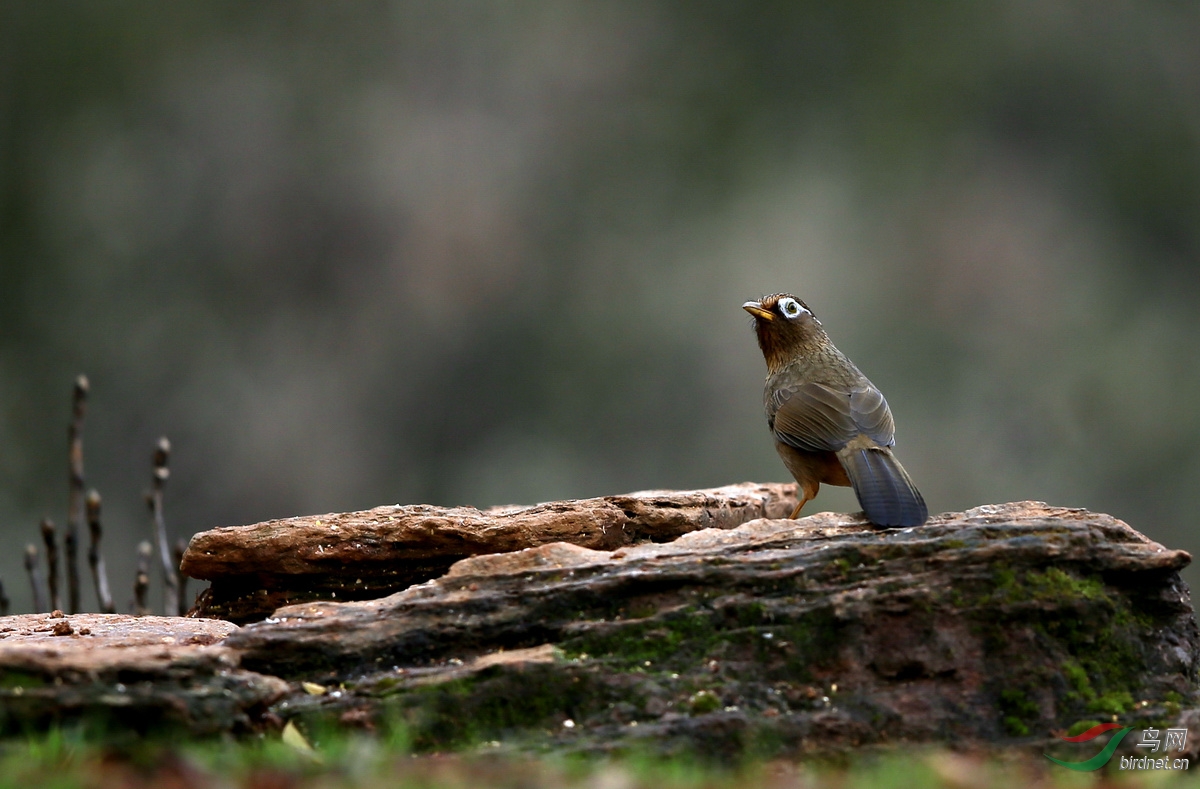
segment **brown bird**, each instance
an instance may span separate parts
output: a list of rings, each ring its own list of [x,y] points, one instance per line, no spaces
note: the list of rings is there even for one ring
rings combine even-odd
[[[768,368],[764,396],[766,415],[779,455],[798,484],[800,501],[790,516],[796,518],[804,504],[816,496],[821,483],[842,486],[852,486],[868,520],[883,527],[905,527],[923,524],[928,517],[927,504],[891,450],[895,442],[893,418],[884,396],[832,342],[806,303],[788,294],[776,294],[742,304],[754,318],[756,334]]]

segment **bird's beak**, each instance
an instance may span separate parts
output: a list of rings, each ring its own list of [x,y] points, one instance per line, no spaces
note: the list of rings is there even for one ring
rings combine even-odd
[[[769,321],[774,320],[774,314],[763,308],[760,302],[754,301],[747,301],[741,307],[755,317],[761,319]]]

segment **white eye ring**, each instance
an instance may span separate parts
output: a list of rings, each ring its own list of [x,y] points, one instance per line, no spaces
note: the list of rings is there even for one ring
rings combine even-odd
[[[798,318],[804,313],[808,312],[798,301],[790,297],[787,297],[780,300],[778,304],[781,313],[785,318],[792,319]]]

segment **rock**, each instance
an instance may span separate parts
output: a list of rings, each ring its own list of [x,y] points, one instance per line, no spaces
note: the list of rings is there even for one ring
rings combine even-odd
[[[775,513],[786,499],[763,496],[760,504],[707,508],[716,491],[622,497],[475,514],[480,520],[428,538],[422,562],[487,545],[483,518],[513,546],[564,533],[614,541],[591,546],[557,542],[460,559],[440,575],[380,599],[346,602],[310,600],[243,627],[221,621],[92,615],[0,618],[0,722],[7,733],[75,720],[100,720],[112,731],[242,731],[319,721],[371,729],[401,725],[418,749],[443,751],[497,741],[504,748],[600,752],[626,748],[727,758],[842,752],[901,743],[1047,750],[1076,758],[1057,735],[1114,720],[1127,727],[1188,728],[1189,759],[1200,745],[1200,702],[1196,685],[1200,636],[1187,588],[1178,576],[1189,554],[1164,548],[1111,516],[1026,501],[939,515],[921,527],[881,531],[856,516],[823,513],[796,521],[772,519],[732,522],[756,505]],[[317,577],[312,552],[294,540],[321,532],[312,518],[290,534],[280,525],[238,533],[222,561],[234,578],[250,575],[254,555],[278,557],[278,541],[289,539],[295,558],[278,560],[264,578]],[[397,534],[416,543],[417,525],[389,532],[385,515],[357,513],[339,523],[376,524],[358,533],[362,544],[398,563]],[[691,531],[668,542],[628,542],[698,524],[706,517],[717,527]],[[610,512],[622,525],[590,526],[581,512]],[[520,533],[519,522],[543,524],[539,531]],[[569,525],[552,526],[557,511]]]
[[[268,706],[288,693],[289,685],[282,680],[238,669],[236,656],[219,645],[238,626],[226,622],[173,617],[84,614],[65,616],[57,611],[53,614],[35,614],[0,617],[0,733],[13,734],[54,725],[81,721],[103,731],[120,730],[135,732],[182,730],[196,734],[254,730],[263,727]]]
[[[192,612],[194,616],[217,617],[241,623],[262,619],[282,605],[316,599],[356,600],[381,597],[444,574],[455,562],[471,556],[507,552],[561,541],[605,551],[644,541],[665,542],[697,529],[732,527],[760,517],[787,517],[795,503],[795,484],[741,484],[706,491],[649,491],[617,496],[547,503],[529,507],[503,507],[480,511],[470,507],[446,508],[421,505],[380,507],[368,511],[282,519],[246,526],[217,528],[193,536],[181,566],[187,576],[212,582]]]
[[[1165,549],[1111,516],[1024,501],[937,516],[917,529],[879,530],[857,517],[824,513],[796,521],[759,519],[734,528],[694,531],[668,543],[599,550],[561,543],[459,561],[443,576],[382,599],[350,603],[314,602],[279,609],[271,619],[236,630],[225,642],[245,670],[345,687],[339,694],[297,695],[275,710],[282,716],[328,715],[378,725],[401,718],[422,747],[444,749],[484,739],[595,751],[630,745],[713,755],[796,754],[899,742],[1042,744],[1080,722],[1118,719],[1125,725],[1172,722],[1195,692],[1198,634],[1189,593],[1177,572],[1191,560],[1186,552]]]

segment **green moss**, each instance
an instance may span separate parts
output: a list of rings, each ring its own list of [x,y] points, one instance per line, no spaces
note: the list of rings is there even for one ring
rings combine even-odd
[[[620,666],[643,665],[648,660],[657,665],[676,666],[700,658],[728,638],[715,626],[708,610],[686,609],[669,616],[625,622],[612,622],[600,627],[595,627],[577,637],[565,639],[560,645],[568,657],[578,658],[583,655],[608,660]]]
[[[1096,576],[1080,578],[1057,567],[1052,567],[1042,572],[1027,572],[1025,579],[1025,585],[1033,599],[1062,601],[1075,599],[1096,600],[1107,597],[1104,583]]]
[[[1022,572],[1003,566],[995,568],[991,581],[974,593],[974,604],[982,615],[976,623],[990,649],[1005,656],[1009,685],[1035,682],[1055,686],[1054,675],[1059,673],[1066,688],[1060,694],[1060,715],[1087,712],[1116,715],[1132,708],[1135,686],[1145,667],[1140,645],[1144,630],[1152,624],[1122,593],[1105,585],[1099,576],[1081,576],[1060,566]],[[1013,650],[1009,644],[1014,623],[1030,628],[1036,635],[1037,650]]]
[[[1089,701],[1087,707],[1089,711],[1116,715],[1126,712],[1133,704],[1132,695],[1127,691],[1119,690],[1100,695]]]
[[[1002,722],[1007,733],[1013,736],[1027,736],[1030,732],[1027,722],[1034,721],[1040,718],[1040,710],[1028,697],[1024,691],[1016,689],[1004,689],[999,696],[999,707],[1002,714]]]
[[[1014,716],[1004,716],[1003,721],[1005,730],[1010,736],[1019,737],[1027,736],[1030,732],[1028,726],[1018,718]]]
[[[1002,596],[1008,596],[1011,592],[1017,588],[1016,577],[1015,573],[1009,568],[1005,566],[999,566],[994,569],[994,585],[996,592],[1002,593]]]
[[[602,684],[593,683],[587,671],[573,671],[561,666],[530,666],[519,672],[497,667],[470,677],[434,685],[406,689],[391,696],[382,714],[389,722],[389,728],[401,731],[416,750],[441,750],[463,748],[480,742],[560,729],[563,717],[580,718],[595,713],[612,701]]]
[[[1074,660],[1067,660],[1062,667],[1062,671],[1072,690],[1068,692],[1067,698],[1072,701],[1078,701],[1089,702],[1095,699],[1096,695],[1090,679],[1086,670]]]
[[[374,681],[371,686],[371,692],[381,695],[385,694],[389,691],[401,685],[401,681],[399,677],[391,676],[384,676]],[[347,687],[352,688],[351,684],[347,683]]]
[[[1057,640],[1072,657],[1062,663],[1062,672],[1071,688],[1063,699],[1069,704],[1082,704],[1088,711],[1119,714],[1132,706],[1133,700],[1131,690],[1143,669],[1143,661],[1138,646],[1137,635],[1122,616],[1119,608],[1106,606],[1084,621],[1066,616],[1048,618],[1036,626],[1046,635]]]
[[[1164,709],[1167,715],[1173,718],[1178,716],[1182,708],[1182,703],[1183,699],[1182,695],[1174,691],[1168,691],[1164,696]]]
[[[839,640],[838,623],[831,609],[817,609],[797,622],[773,625],[770,631],[772,638],[767,640],[761,632],[755,633],[755,645],[761,672],[769,680],[793,680],[812,681],[813,669],[828,665],[836,659]]]
[[[736,609],[735,619],[739,627],[750,627],[759,626],[769,623],[770,617],[766,605],[758,601],[753,601],[746,605],[740,606]]]
[[[1067,731],[1067,736],[1073,737],[1101,724],[1100,720],[1086,719],[1080,720],[1070,726]]]
[[[760,600],[748,600],[741,604],[725,605],[718,609],[704,606],[691,607],[646,619],[605,623],[562,641],[560,645],[568,657],[602,660],[611,668],[629,671],[645,669],[647,660],[654,670],[687,673],[702,669],[709,659],[736,656],[754,673],[787,679],[804,679],[810,677],[812,668],[827,661],[837,648],[837,623],[829,609],[817,609],[790,621],[779,621]]]
[[[1077,601],[1093,601],[1107,599],[1107,591],[1102,580],[1094,576],[1082,578],[1060,568],[1052,567],[1042,571],[1028,571],[1019,575],[1009,567],[1001,566],[994,569],[990,602],[1011,603],[1038,602],[1065,604]]]
[[[689,710],[694,716],[716,711],[721,705],[718,695],[710,690],[701,690],[691,696],[688,701]]]
[[[637,619],[647,618],[652,616],[657,613],[657,607],[652,603],[643,601],[639,601],[628,606],[626,615],[630,618]]]
[[[42,675],[19,671],[7,670],[0,672],[0,689],[30,689],[44,687],[48,684],[47,680]]]

